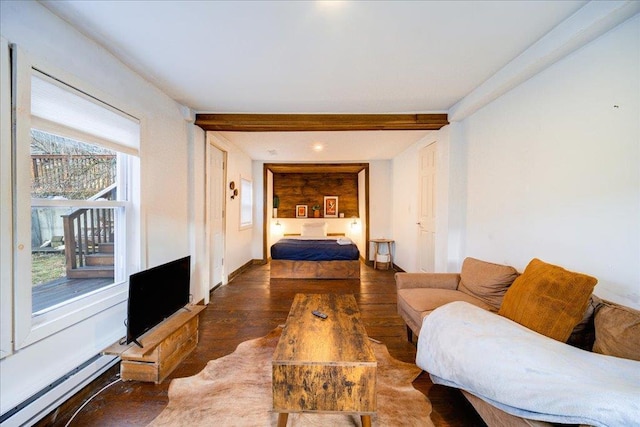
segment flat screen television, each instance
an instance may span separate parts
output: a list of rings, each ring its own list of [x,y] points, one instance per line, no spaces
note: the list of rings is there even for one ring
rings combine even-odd
[[[190,299],[190,255],[182,258],[130,275],[127,317],[127,330],[126,343],[134,343],[142,347],[138,339],[143,334],[188,304]]]

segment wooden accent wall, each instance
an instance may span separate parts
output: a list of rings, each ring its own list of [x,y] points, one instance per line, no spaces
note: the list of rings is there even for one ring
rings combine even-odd
[[[321,217],[324,217],[324,196],[338,196],[338,212],[343,213],[346,218],[355,216],[359,217],[358,204],[358,173],[273,173],[273,194],[278,196],[280,200],[280,205],[278,209],[278,218],[296,218],[296,205],[308,205],[308,217],[313,217],[312,206],[316,204],[321,206]]]

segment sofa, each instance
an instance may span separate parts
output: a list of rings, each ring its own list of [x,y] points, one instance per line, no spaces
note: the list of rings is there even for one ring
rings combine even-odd
[[[433,383],[459,388],[488,426],[547,426],[555,424],[624,425],[628,419],[640,419],[640,333],[640,311],[598,298],[592,292],[598,280],[587,275],[573,272],[534,258],[521,274],[513,267],[467,257],[459,273],[396,273],[398,312],[406,324],[408,340],[418,337],[416,364],[431,375]]]

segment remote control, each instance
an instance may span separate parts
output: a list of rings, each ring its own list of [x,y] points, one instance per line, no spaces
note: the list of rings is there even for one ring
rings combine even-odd
[[[317,310],[313,310],[315,311],[312,311],[312,314],[320,318],[325,319],[329,316],[328,315]]]

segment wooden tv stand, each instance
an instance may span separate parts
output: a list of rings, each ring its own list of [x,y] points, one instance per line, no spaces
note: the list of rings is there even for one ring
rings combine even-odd
[[[138,339],[143,347],[141,348],[134,344],[122,345],[117,343],[106,349],[103,353],[121,356],[121,363],[120,374],[123,381],[134,380],[148,382],[160,383],[196,348],[198,341],[198,335],[199,313],[207,307],[199,304],[186,306],[189,311],[182,309],[171,316]]]

